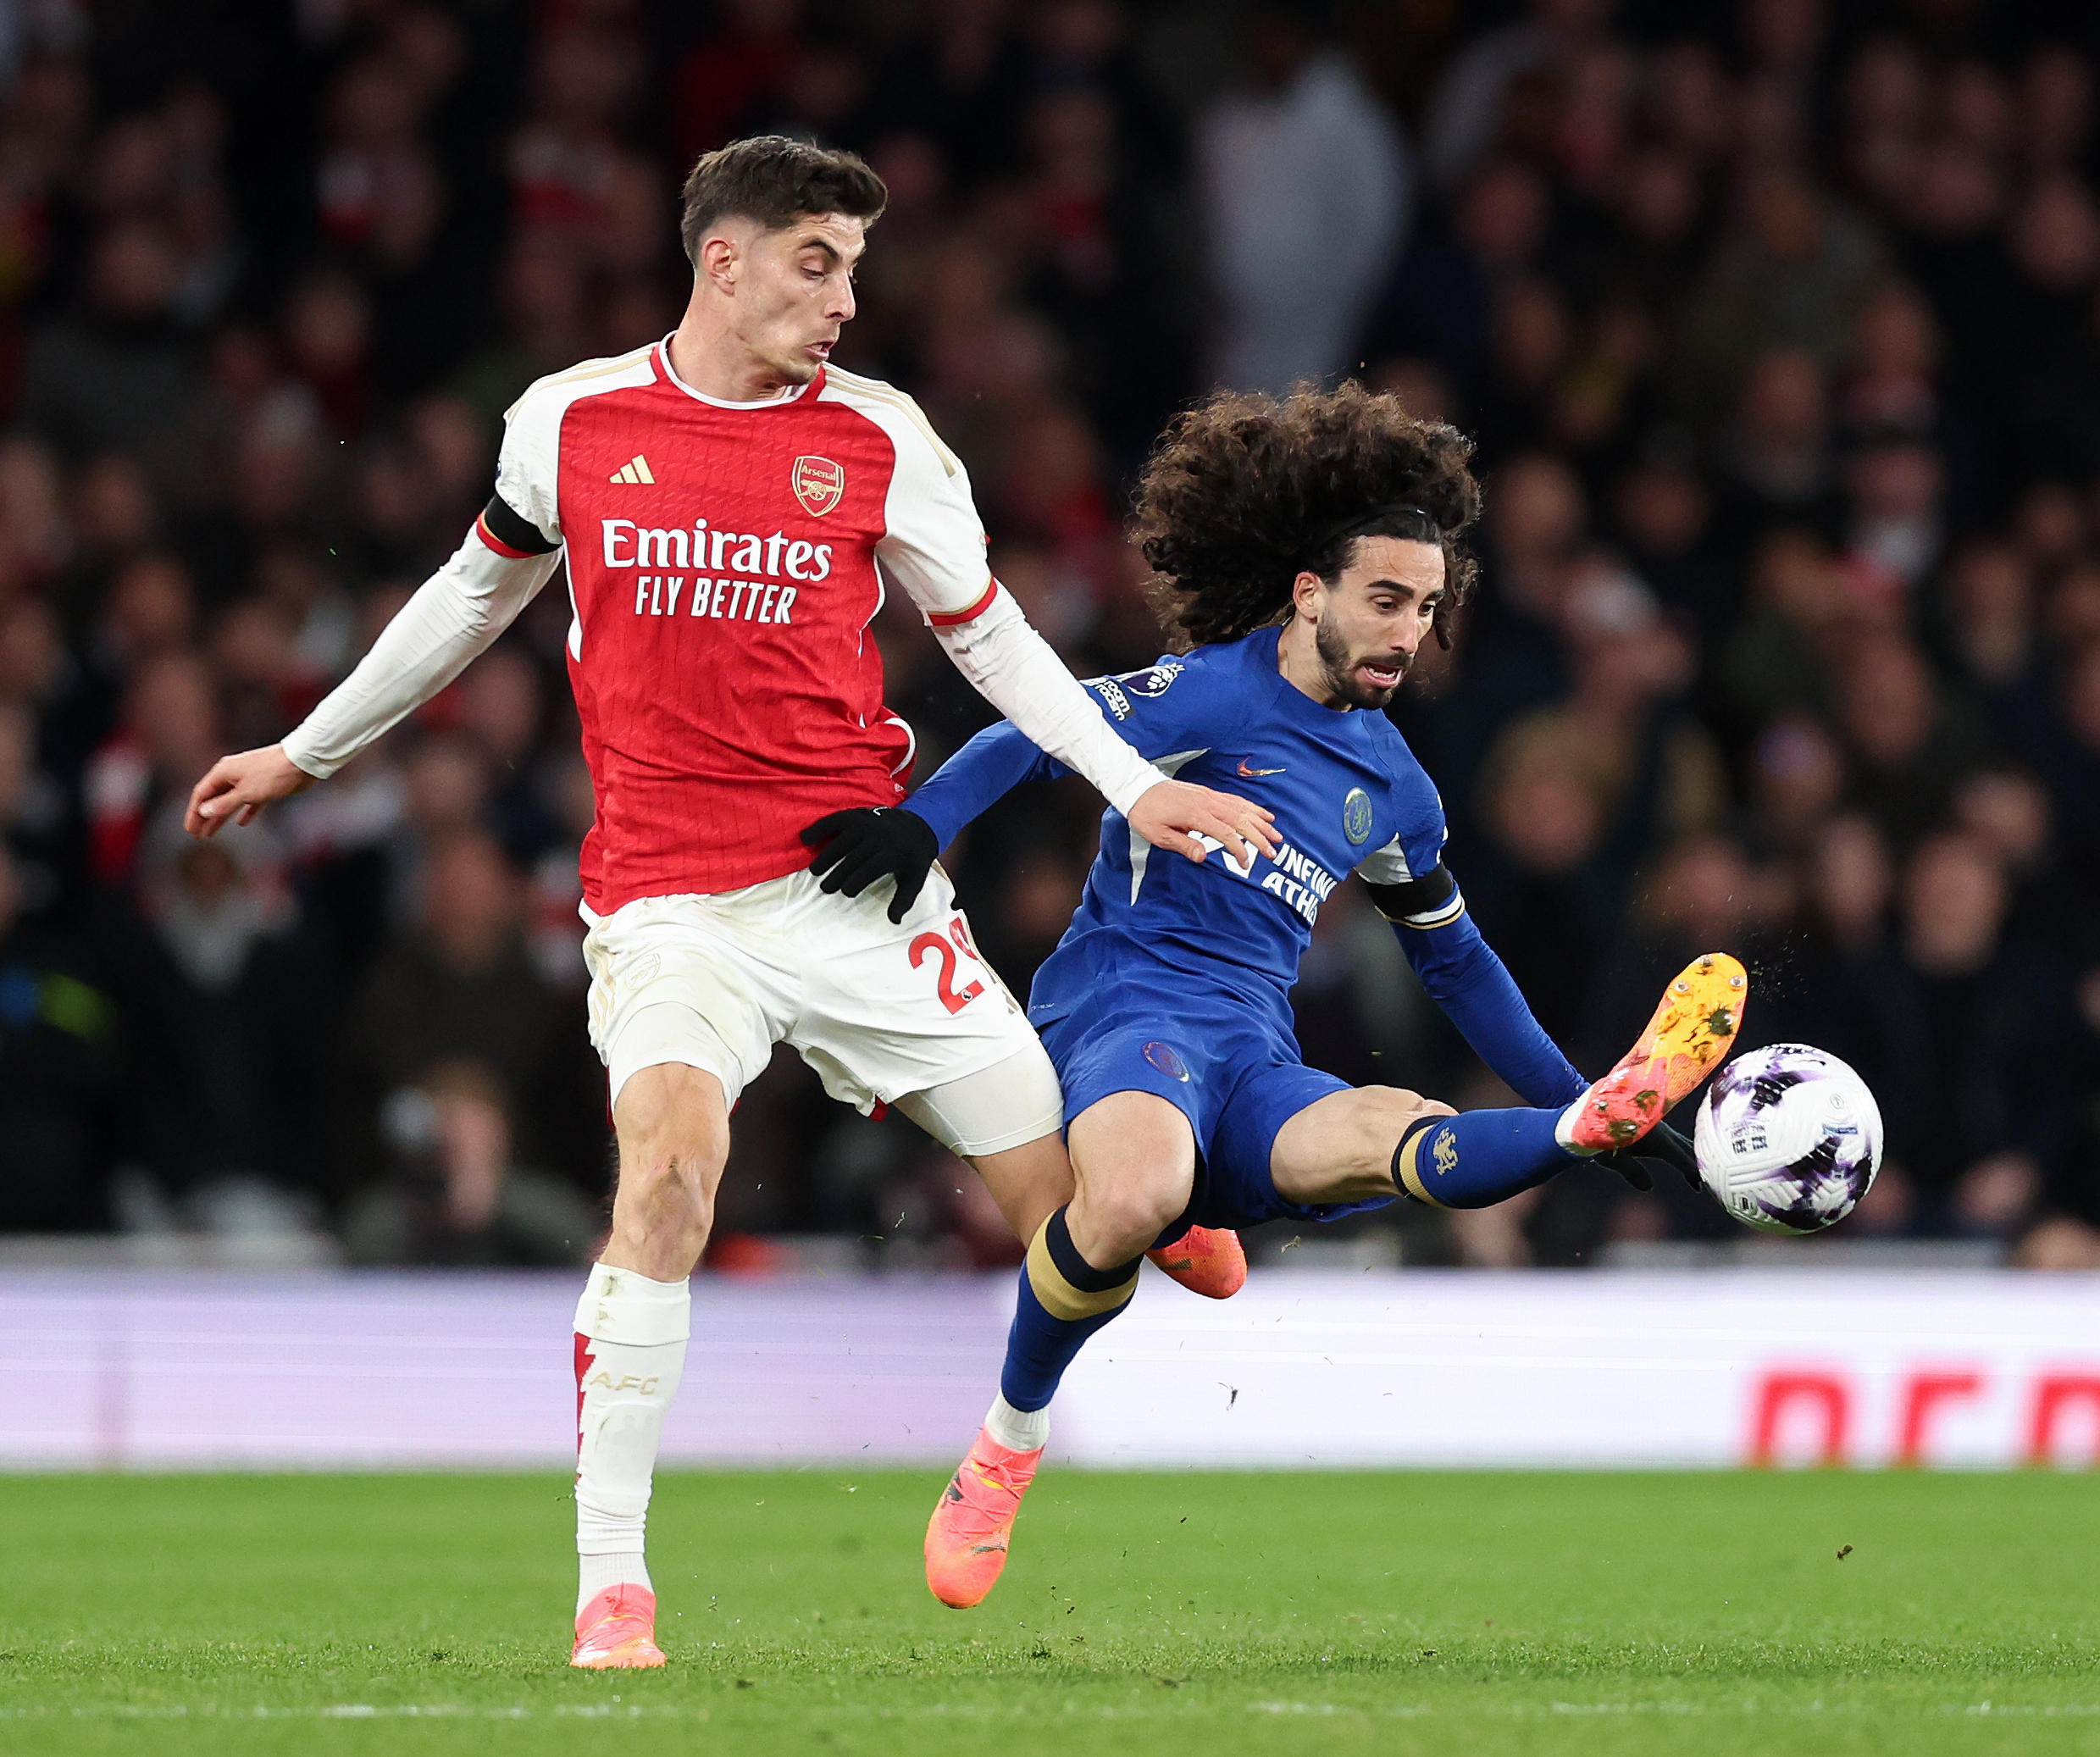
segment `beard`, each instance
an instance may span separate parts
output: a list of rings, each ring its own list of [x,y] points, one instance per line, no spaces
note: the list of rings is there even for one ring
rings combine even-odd
[[[1388,706],[1411,665],[1413,655],[1403,652],[1383,662],[1397,665],[1400,674],[1393,685],[1382,688],[1373,685],[1358,673],[1358,668],[1373,657],[1354,653],[1333,615],[1323,615],[1316,628],[1316,649],[1329,687],[1335,695],[1355,708],[1378,710]]]

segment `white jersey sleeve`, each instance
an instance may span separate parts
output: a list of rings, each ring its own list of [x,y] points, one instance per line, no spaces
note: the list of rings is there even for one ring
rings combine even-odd
[[[1033,744],[1088,779],[1115,810],[1127,817],[1139,796],[1167,777],[1147,761],[1108,723],[1096,701],[1027,620],[1014,599],[995,584],[993,596],[980,614],[936,629],[937,638],[962,674]]]
[[[593,361],[535,382],[507,412],[496,474],[496,500],[539,539],[501,518],[493,502],[452,558],[413,596],[346,679],[282,742],[285,754],[301,769],[324,779],[454,679],[497,639],[554,574],[561,561],[558,450],[563,417],[579,397],[645,382],[651,376],[649,349]]]
[[[308,773],[324,779],[453,680],[501,634],[553,574],[560,561],[559,551],[520,557],[499,553],[484,540],[479,522],[449,562],[427,580],[399,611],[353,671],[282,742],[289,760]]]

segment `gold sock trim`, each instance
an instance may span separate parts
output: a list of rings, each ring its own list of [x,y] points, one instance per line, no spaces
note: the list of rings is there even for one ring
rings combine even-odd
[[[1118,1309],[1132,1298],[1138,1281],[1134,1270],[1129,1279],[1114,1288],[1093,1292],[1075,1287],[1056,1267],[1048,1244],[1049,1222],[1045,1222],[1030,1243],[1026,1262],[1029,1282],[1037,1300],[1051,1316],[1067,1322],[1083,1320]]]
[[[1416,1159],[1423,1143],[1437,1132],[1437,1119],[1416,1128],[1404,1143],[1396,1156],[1395,1168],[1405,1193],[1424,1204],[1436,1207],[1446,1206],[1428,1192],[1417,1168]]]

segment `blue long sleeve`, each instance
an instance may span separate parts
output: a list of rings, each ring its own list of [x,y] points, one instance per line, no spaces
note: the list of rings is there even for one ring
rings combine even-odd
[[[1050,757],[1009,722],[1002,721],[976,734],[905,801],[905,807],[933,826],[940,848],[946,848],[966,825],[1012,789],[1030,781],[1054,779],[1071,772],[1062,764]]]
[[[1530,1105],[1544,1107],[1571,1104],[1588,1085],[1537,1021],[1513,978],[1467,913],[1461,912],[1445,924],[1426,928],[1392,923],[1409,962],[1425,987],[1486,1065]]]

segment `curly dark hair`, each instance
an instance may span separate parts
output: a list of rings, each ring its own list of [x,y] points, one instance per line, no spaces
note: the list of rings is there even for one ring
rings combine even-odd
[[[1480,513],[1481,491],[1469,468],[1473,442],[1453,427],[1411,417],[1394,395],[1374,393],[1352,380],[1331,391],[1301,383],[1282,400],[1264,393],[1217,391],[1175,418],[1154,447],[1138,480],[1131,533],[1154,573],[1149,596],[1170,638],[1182,647],[1233,640],[1285,618],[1297,574],[1308,570],[1332,581],[1344,569],[1357,537],[1386,535],[1440,543],[1445,555],[1447,589],[1433,622],[1439,644],[1449,646],[1452,613],[1472,586],[1477,564],[1460,540]]]

